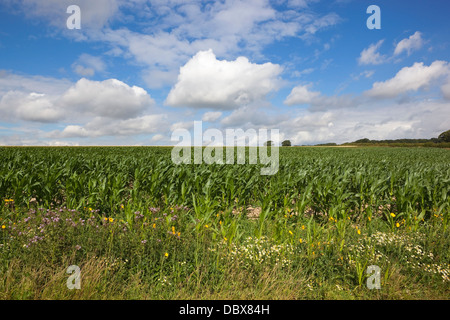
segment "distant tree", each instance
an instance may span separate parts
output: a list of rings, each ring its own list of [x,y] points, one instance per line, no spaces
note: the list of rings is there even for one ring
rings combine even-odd
[[[269,147],[273,145],[273,141],[270,140],[266,142],[265,141],[264,146]]]
[[[438,138],[441,141],[446,142],[450,142],[450,130],[448,130],[444,132],[439,135]]]
[[[291,141],[289,140],[285,140],[282,142],[282,146],[284,147],[287,146],[291,146]]]

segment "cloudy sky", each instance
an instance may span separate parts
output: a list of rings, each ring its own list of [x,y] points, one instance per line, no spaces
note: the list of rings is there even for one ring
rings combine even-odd
[[[297,145],[331,142],[341,143],[362,139],[431,138],[450,128],[450,37],[449,2],[444,0],[423,1],[353,0],[226,0],[216,1],[190,0],[0,0],[0,145],[173,145],[171,134],[181,127],[192,131],[194,121],[203,121],[203,129],[279,129],[281,137]],[[367,8],[374,3],[381,8],[381,29],[367,29]],[[81,29],[69,29],[73,12],[66,9],[71,5],[78,5],[81,13]]]

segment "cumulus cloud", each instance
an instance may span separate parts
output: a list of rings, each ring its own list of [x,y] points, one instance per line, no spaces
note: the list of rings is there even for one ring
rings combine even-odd
[[[223,118],[220,122],[223,126],[232,127],[256,128],[277,126],[280,122],[289,118],[289,116],[285,114],[281,114],[269,106],[262,107],[258,105],[247,105],[235,110],[229,115]]]
[[[222,112],[218,112],[219,111],[215,112],[206,112],[202,117],[202,121],[209,122],[215,122],[217,120],[222,116]]]
[[[287,105],[302,105],[306,104],[310,106],[309,110],[314,112],[319,111],[324,111],[329,109],[333,109],[352,108],[358,106],[361,102],[361,98],[348,95],[336,96],[338,95],[328,96],[323,95],[318,91],[310,91],[309,89],[310,85],[300,85],[293,88],[291,92],[285,100],[284,103]]]
[[[110,79],[102,81],[93,81],[82,78],[61,97],[61,103],[67,108],[75,112],[84,114],[112,118],[129,119],[141,114],[144,110],[154,104],[153,100],[144,89],[136,86],[131,87],[123,82],[116,79]]]
[[[272,128],[280,128],[280,132],[295,145],[304,145],[330,142],[341,143],[354,141],[363,138],[375,139],[428,138],[435,137],[448,128],[448,120],[450,116],[450,103],[443,101],[414,101],[396,105],[394,109],[391,103],[375,100],[370,100],[356,108],[345,108],[337,110],[330,110],[313,112],[308,109],[298,109],[295,113],[290,112],[288,119],[272,124]]]
[[[64,112],[60,109],[59,109],[54,105],[55,97],[49,96],[45,94],[36,93],[36,92],[27,93],[16,91],[10,91],[1,97],[0,104],[0,110],[3,115],[2,119],[13,119],[17,117],[23,120],[27,121],[49,123],[58,121],[64,117]]]
[[[358,63],[361,65],[367,65],[371,64],[376,65],[384,63],[387,59],[385,55],[381,55],[378,51],[382,44],[383,44],[384,40],[383,39],[374,44],[371,44],[368,48],[363,50],[360,55],[358,59]]]
[[[153,134],[163,130],[168,127],[167,116],[163,114],[159,114],[155,115],[146,115],[130,119],[107,121],[103,118],[98,118],[94,119],[83,126],[79,125],[67,125],[62,131],[56,130],[49,132],[45,137],[52,138],[88,138],[108,136],[130,136],[144,134]]]
[[[309,85],[300,85],[295,87],[294,87],[284,102],[285,104],[290,105],[295,105],[310,104],[314,99],[318,98],[321,94],[320,92],[316,91],[311,91],[308,89]]]
[[[166,100],[166,105],[177,106],[187,106],[196,108],[231,109],[244,105],[263,98],[272,91],[277,90],[280,84],[279,76],[282,71],[282,67],[276,64],[269,63],[259,64],[251,63],[246,57],[240,57],[233,61],[218,60],[211,49],[207,51],[200,51],[180,69],[180,73],[176,84],[171,90]]]
[[[413,50],[417,50],[421,48],[423,45],[424,41],[423,41],[421,32],[417,31],[415,33],[408,38],[401,40],[396,46],[394,51],[394,55],[398,55],[405,51],[406,51],[409,56]]]
[[[450,77],[447,82],[446,84],[445,82],[445,84],[441,86],[441,90],[443,95],[445,99],[450,100]]]
[[[88,77],[93,76],[97,72],[101,72],[105,70],[106,66],[102,59],[100,57],[96,57],[88,54],[81,54],[77,61],[72,64],[72,70],[79,75],[84,77]]]
[[[7,92],[12,91],[27,92],[25,93],[37,92],[44,93],[48,95],[59,95],[70,87],[73,83],[66,79],[59,79],[51,77],[47,77],[38,75],[22,75],[11,73],[0,69],[0,95],[6,94]]]
[[[365,94],[370,97],[379,98],[392,98],[405,93],[425,88],[432,84],[432,82],[449,73],[449,62],[436,60],[429,66],[424,65],[423,62],[416,62],[410,67],[404,67],[392,78],[383,82],[375,82],[370,90],[366,91]]]
[[[4,87],[0,90],[0,110],[2,114],[2,120],[14,121],[28,121],[48,123],[54,123],[64,121],[81,121],[88,118],[99,117],[107,119],[120,119],[124,120],[137,117],[143,114],[154,106],[155,102],[145,90],[136,86],[130,86],[116,79],[110,79],[102,81],[94,81],[82,78],[73,85],[62,79],[60,84],[56,79],[41,77],[28,77],[8,74],[0,78],[0,84],[5,83]]]

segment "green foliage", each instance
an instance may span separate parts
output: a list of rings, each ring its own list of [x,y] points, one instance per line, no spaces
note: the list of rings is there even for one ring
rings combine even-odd
[[[438,138],[441,141],[446,142],[450,142],[450,130],[448,130],[444,132],[439,135]]]
[[[173,164],[170,157],[171,148],[143,147],[113,147],[27,148],[0,148],[0,219],[0,278],[0,299],[53,298],[209,298],[337,298],[424,298],[411,292],[425,293],[432,298],[448,297],[449,268],[450,154],[447,150],[432,148],[281,148],[278,174],[262,177],[259,165],[213,165]],[[65,286],[65,269],[72,264],[80,265],[85,281],[81,292],[69,292]],[[382,291],[369,291],[364,287],[366,266],[379,265],[383,272]]]

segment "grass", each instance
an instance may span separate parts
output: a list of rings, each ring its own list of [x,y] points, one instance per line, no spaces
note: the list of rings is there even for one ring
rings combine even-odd
[[[265,235],[258,238],[253,236],[259,222],[244,217],[235,218],[242,228],[240,240],[231,242],[217,236],[221,229],[220,217],[213,218],[208,227],[192,222],[192,211],[188,208],[173,210],[166,208],[143,218],[138,212],[132,224],[120,220],[108,221],[85,212],[64,209],[42,210],[31,210],[26,217],[6,226],[2,231],[0,298],[5,299],[394,299],[445,299],[449,297],[449,255],[448,230],[444,230],[437,218],[421,224],[417,231],[404,229],[391,231],[387,222],[380,218],[367,224],[357,224],[349,220],[343,222],[347,231],[344,236],[337,230],[336,222],[293,217],[298,228],[291,228],[296,232],[279,241],[273,241],[277,229],[270,220],[266,222]],[[380,290],[369,290],[366,286],[366,266],[373,264],[380,266],[382,273]],[[65,273],[69,265],[78,265],[81,270],[81,290],[69,290],[66,285],[69,275]]]
[[[41,200],[23,190],[37,190],[40,184],[28,189],[16,179],[10,178],[18,172],[17,159],[23,160],[29,149],[14,149],[9,155],[9,172],[3,170],[0,219],[0,299],[293,299],[448,299],[450,295],[450,247],[448,221],[448,152],[444,150],[379,149],[375,152],[367,149],[308,149],[300,148],[283,151],[278,175],[271,177],[236,176],[228,174],[242,168],[229,167],[224,171],[201,167],[195,176],[170,167],[158,166],[158,159],[151,159],[151,167],[133,167],[133,179],[124,186],[116,185],[119,190],[117,203],[102,201],[101,196],[109,198],[116,192],[114,188],[99,194],[97,198],[74,185],[76,175],[90,174],[89,183],[109,174],[112,169],[111,179],[119,176],[128,160],[129,153],[120,148],[107,151],[102,163],[96,157],[96,149],[86,149],[92,158],[81,152],[78,159],[71,164],[60,159],[66,159],[64,152],[72,153],[71,148],[36,152],[35,156],[22,163],[20,176],[36,183],[39,170],[23,171],[47,155],[53,169],[74,167],[58,177],[58,187],[50,195],[59,201],[49,202],[43,191]],[[372,264],[381,269],[381,289],[367,289],[367,268]],[[67,268],[76,264],[81,270],[81,289],[69,290]],[[178,173],[188,181],[181,190],[171,189],[170,178]],[[203,178],[223,174],[216,184],[208,184]],[[81,191],[78,197],[65,198],[70,189]],[[166,154],[158,149],[155,154],[163,160]],[[64,199],[73,200],[71,207]],[[22,190],[22,195],[13,191]]]

